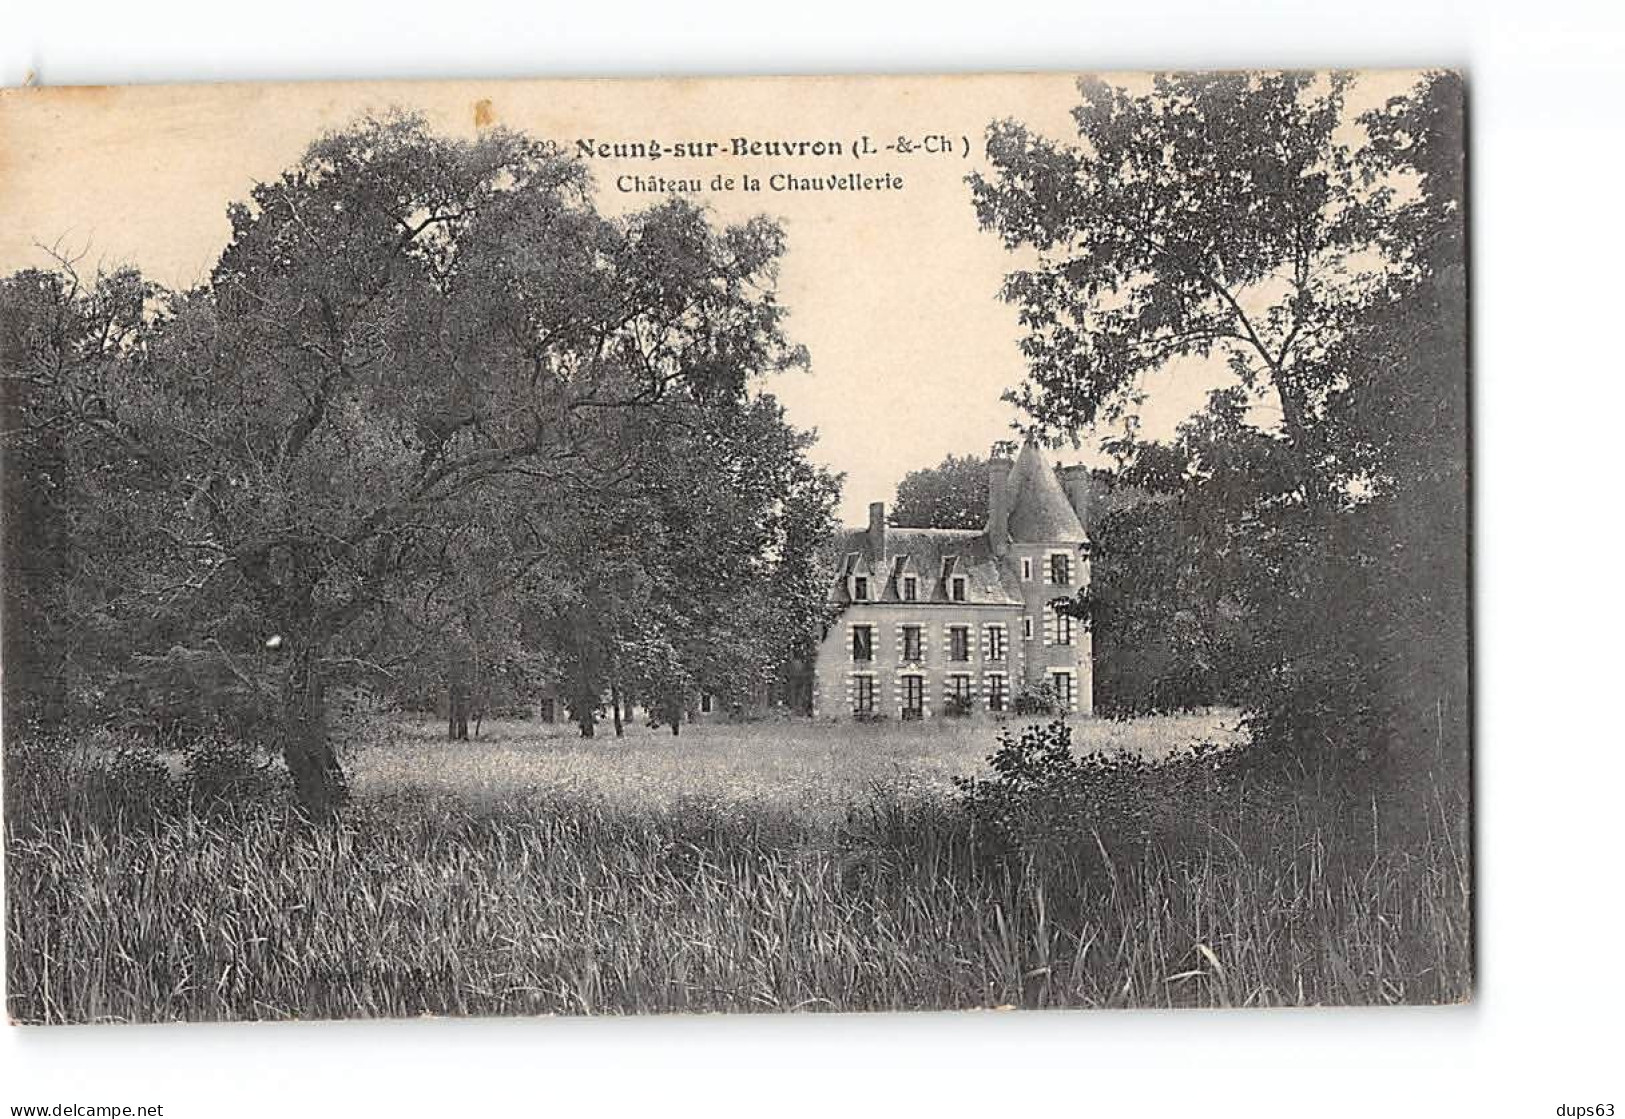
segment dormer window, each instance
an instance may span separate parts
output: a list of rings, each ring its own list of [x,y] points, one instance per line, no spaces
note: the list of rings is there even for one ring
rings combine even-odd
[[[954,576],[950,583],[950,597],[952,601],[958,602],[962,602],[966,601],[966,581],[964,576]]]
[[[855,601],[867,601],[869,598],[869,581],[867,577],[863,576],[856,576],[854,579],[853,590],[853,597]]]
[[[917,601],[918,595],[918,578],[914,576],[905,576],[902,581],[902,597],[904,601],[912,602]]]

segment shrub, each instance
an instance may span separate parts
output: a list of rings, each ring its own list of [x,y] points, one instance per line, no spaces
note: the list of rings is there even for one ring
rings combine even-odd
[[[283,790],[285,786],[283,771],[258,747],[227,735],[215,733],[202,735],[188,742],[183,750],[184,768],[180,778],[182,790],[195,806],[204,810],[265,798]]]
[[[285,769],[259,749],[223,733],[191,734],[173,745],[157,746],[151,736],[113,728],[59,728],[48,730],[25,726],[13,729],[5,744],[5,810],[9,819],[24,818],[44,812],[61,813],[94,826],[140,830],[190,812],[207,815],[239,811],[243,806],[281,799],[288,789]]]
[[[1116,861],[1136,858],[1151,846],[1168,856],[1210,850],[1216,827],[1232,810],[1226,801],[1244,787],[1249,803],[1262,809],[1298,794],[1272,758],[1200,742],[1157,761],[1126,751],[1074,754],[1072,728],[1060,719],[1019,728],[1002,727],[988,761],[991,777],[955,779],[962,807],[969,812],[991,856],[1035,868],[1083,866],[1101,869]]]
[[[5,745],[5,813],[8,820],[27,819],[45,812],[61,812],[90,825],[139,829],[174,811],[184,798],[161,752],[136,737],[104,729],[59,728],[48,731],[31,725],[8,728]]]
[[[1047,716],[1057,714],[1059,709],[1059,697],[1050,681],[1028,682],[1021,683],[1012,697],[1011,708],[1017,716]]]

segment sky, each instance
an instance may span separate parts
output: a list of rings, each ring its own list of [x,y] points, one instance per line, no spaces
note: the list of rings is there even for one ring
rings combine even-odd
[[[788,243],[779,278],[788,335],[811,353],[811,369],[775,376],[765,387],[781,399],[792,424],[819,432],[811,457],[846,475],[841,516],[861,524],[869,501],[891,501],[901,476],[954,455],[982,454],[1008,435],[1016,412],[999,397],[1024,376],[1016,309],[997,298],[1004,275],[1018,262],[977,225],[965,176],[984,167],[981,139],[989,122],[1011,116],[1052,137],[1072,136],[1073,75],[994,76],[154,86],[6,90],[0,98],[0,272],[50,263],[42,244],[82,259],[82,269],[131,263],[167,287],[185,287],[205,279],[229,236],[225,207],[294,163],[311,140],[364,114],[402,106],[422,113],[436,129],[461,136],[498,124],[557,141],[571,152],[581,139],[608,145],[712,143],[717,153],[696,158],[592,157],[600,209],[618,215],[658,201],[663,195],[626,189],[632,178],[698,179],[704,189],[688,196],[709,206],[720,222],[766,213],[784,223]],[[1228,375],[1214,362],[1181,364],[1143,386],[1142,435],[1166,438]],[[774,173],[816,178],[854,174],[903,180],[901,189],[859,192],[773,191]],[[733,155],[735,138],[764,145],[783,140],[839,143],[841,155]],[[1397,73],[1363,78],[1359,99],[1371,103],[1408,85],[1411,76]],[[763,183],[761,192],[709,190],[718,174],[741,182],[748,173]],[[1082,432],[1084,450],[1058,458],[1099,462],[1099,432]],[[856,157],[865,136],[875,152]]]

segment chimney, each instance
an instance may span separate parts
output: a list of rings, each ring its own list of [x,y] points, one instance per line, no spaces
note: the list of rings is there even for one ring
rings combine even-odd
[[[1089,467],[1082,465],[1063,467],[1060,473],[1064,491],[1070,504],[1087,534],[1092,528],[1090,512],[1091,481]]]
[[[871,561],[877,571],[886,561],[886,530],[885,507],[883,502],[874,502],[869,505],[869,522],[867,534]]]
[[[986,530],[994,555],[1003,556],[1008,550],[1010,508],[1007,488],[1009,476],[1013,467],[1012,459],[996,454],[988,460],[988,517]]]

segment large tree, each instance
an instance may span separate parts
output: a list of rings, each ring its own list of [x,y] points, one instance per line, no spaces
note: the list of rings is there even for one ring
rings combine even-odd
[[[545,145],[499,130],[468,142],[432,135],[418,119],[369,120],[316,142],[295,166],[230,209],[232,239],[205,285],[144,309],[145,343],[100,384],[86,420],[144,472],[143,515],[120,521],[129,548],[108,547],[92,560],[106,571],[102,645],[119,632],[160,671],[235,680],[286,760],[301,805],[321,819],[344,799],[344,779],[325,725],[325,694],[334,680],[377,674],[403,600],[466,527],[469,508],[552,487],[593,487],[607,475],[641,413],[677,402],[744,400],[750,379],[803,358],[782,336],[773,280],[783,235],[765,219],[718,230],[694,207],[674,201],[619,221],[595,213],[583,168]]]
[[[1126,447],[1131,465],[1153,467],[1174,499],[1199,516],[1189,572],[1167,582],[1183,597],[1217,586],[1242,609],[1247,638],[1230,653],[1259,741],[1290,746],[1347,745],[1349,756],[1401,755],[1459,767],[1466,741],[1466,371],[1461,86],[1452,75],[1425,75],[1411,91],[1357,117],[1345,107],[1352,79],[1340,75],[1198,74],[1159,76],[1146,91],[1082,82],[1075,143],[1051,142],[1010,121],[992,126],[987,141],[993,172],[972,181],[978,215],[1024,258],[1005,291],[1021,308],[1030,376],[1011,397],[1049,430],[1076,435],[1100,418],[1130,415],[1161,376],[1189,361],[1221,356],[1254,398],[1276,406],[1278,425],[1223,398],[1171,448]]]
[[[979,528],[986,522],[988,510],[988,460],[982,457],[948,455],[938,466],[909,472],[899,483],[888,519],[894,526],[932,528]]]
[[[1073,110],[1077,142],[1057,143],[1012,120],[993,125],[986,141],[993,174],[971,176],[978,217],[1012,249],[1032,251],[1036,264],[1011,273],[1004,294],[1021,308],[1030,377],[1011,397],[1045,426],[1072,429],[1132,407],[1153,376],[1179,361],[1221,356],[1245,385],[1274,398],[1287,437],[1307,469],[1321,461],[1315,426],[1341,371],[1327,359],[1381,282],[1380,193],[1358,174],[1346,138],[1348,75],[1239,72],[1158,75],[1143,93],[1091,78],[1080,82],[1081,103]]]
[[[741,704],[759,699],[824,620],[823,584],[813,566],[820,545],[832,530],[839,481],[804,457],[811,438],[788,425],[776,399],[763,395],[743,402],[702,401],[646,414],[647,431],[631,446],[615,490],[572,498],[571,509],[545,513],[553,528],[539,536],[561,551],[545,567],[564,576],[567,584],[542,597],[536,612],[570,688],[570,710],[585,734],[592,734],[600,697],[635,696],[676,733],[687,706],[701,691]]]

